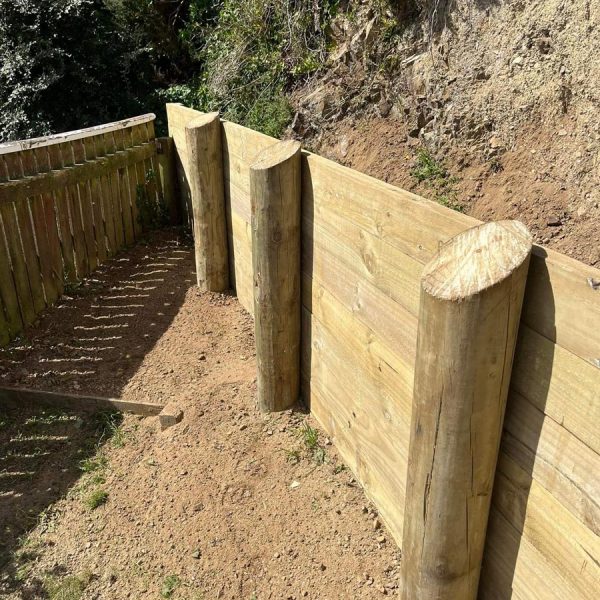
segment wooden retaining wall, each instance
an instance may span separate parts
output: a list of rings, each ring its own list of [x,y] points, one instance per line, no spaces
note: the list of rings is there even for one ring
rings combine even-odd
[[[480,222],[315,155],[304,152],[302,159],[302,389],[314,416],[326,430],[380,512],[399,545],[402,540],[406,480],[421,272],[443,241]],[[593,598],[600,587],[600,304],[600,271],[548,249],[535,246],[530,266],[494,490],[479,592],[481,598]],[[250,221],[249,168],[257,154],[278,140],[224,121],[222,135],[231,277],[243,307],[253,312],[252,239]],[[179,157],[182,180],[187,172],[184,127],[198,112],[168,104],[169,126]]]
[[[66,286],[79,281],[122,248],[133,243],[142,236],[143,219],[139,215],[138,198],[141,194],[147,201],[156,201],[163,188],[160,178],[167,171],[159,166],[154,129],[154,115],[150,114],[100,126],[57,135],[0,145],[0,346],[19,335],[45,307],[53,304],[62,294]]]

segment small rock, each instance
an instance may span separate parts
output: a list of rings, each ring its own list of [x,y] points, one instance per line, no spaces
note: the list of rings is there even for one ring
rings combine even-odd
[[[201,554],[200,550],[194,550],[196,551],[192,552],[192,558],[196,559],[200,559],[201,555]]]
[[[206,354],[202,353],[198,357],[200,361],[205,361],[206,359]]]
[[[377,518],[376,517],[373,521],[373,529],[376,530],[377,530],[381,528],[381,523],[379,519]]]
[[[515,65],[521,66],[522,65],[524,61],[523,57],[519,56],[517,56],[512,60],[512,64]]]
[[[384,535],[381,535],[377,537],[377,541],[380,543],[385,543],[386,539]]]
[[[300,482],[296,481],[293,481],[290,485],[290,489],[295,489],[301,486]]]
[[[562,225],[562,221],[559,217],[555,215],[552,215],[548,217],[547,221],[547,225],[550,226],[558,226]]]

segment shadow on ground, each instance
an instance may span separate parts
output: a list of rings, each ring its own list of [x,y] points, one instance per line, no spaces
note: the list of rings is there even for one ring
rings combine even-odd
[[[47,597],[48,581],[63,575],[58,567],[46,581],[29,580],[26,589],[23,584],[31,562],[35,560],[40,548],[25,541],[27,533],[38,525],[43,532],[51,532],[56,514],[52,508],[54,502],[72,492],[81,493],[84,499],[94,492],[94,487],[102,481],[99,466],[101,446],[114,436],[117,444],[121,417],[118,413],[77,413],[63,410],[28,407],[2,407],[0,414],[0,595],[18,591],[23,599]],[[94,472],[93,476],[81,480],[82,474]]]
[[[193,252],[188,238],[178,230],[154,233],[150,239],[120,254],[100,267],[80,285],[66,290],[63,298],[44,313],[38,323],[28,329],[22,337],[0,351],[0,385],[119,398],[147,355],[169,327],[183,304],[186,294],[195,281]],[[62,579],[65,573],[49,573],[46,581],[27,579],[28,563],[34,560],[38,549],[26,544],[26,534],[38,525],[42,531],[51,531],[55,515],[53,505],[59,499],[76,492],[84,498],[87,491],[80,488],[87,483],[101,483],[101,465],[96,464],[99,450],[109,437],[119,433],[119,415],[106,413],[70,412],[67,408],[45,409],[41,407],[0,405],[0,596],[17,592],[23,599],[48,597],[48,583],[54,577]],[[86,479],[85,473],[96,472]]]

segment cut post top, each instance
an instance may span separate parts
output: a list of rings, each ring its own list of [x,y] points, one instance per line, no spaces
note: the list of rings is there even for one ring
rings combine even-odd
[[[268,170],[290,159],[300,151],[301,145],[299,142],[292,140],[287,140],[275,144],[264,149],[257,157],[249,169],[256,171]]]
[[[528,257],[532,248],[532,237],[527,227],[518,221],[504,220],[483,224],[460,233],[441,246],[436,256],[425,266],[422,276],[422,290],[431,296],[447,301],[461,301],[476,295],[499,283],[511,275]]]
[[[193,129],[198,128],[211,123],[220,118],[218,112],[213,112],[209,113],[206,113],[194,118],[185,125],[186,129]]]

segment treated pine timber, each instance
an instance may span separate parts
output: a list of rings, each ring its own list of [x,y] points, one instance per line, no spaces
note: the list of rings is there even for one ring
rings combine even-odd
[[[261,153],[250,169],[250,184],[252,207],[252,229],[255,335],[256,339],[258,374],[257,382],[259,408],[265,412],[285,410],[294,404],[299,399],[300,364],[301,298],[300,282],[301,204],[300,143],[288,141],[269,147]]]
[[[131,165],[152,155],[155,151],[154,143],[146,143],[141,146],[118,152],[112,155],[97,158],[88,162],[82,161],[66,168],[41,173],[16,180],[5,182],[0,185],[0,202],[19,199],[45,193],[51,193],[62,188],[76,184],[82,184],[91,179],[111,171]]]
[[[222,292],[229,288],[228,244],[227,239],[221,136],[221,127],[218,113],[209,113],[193,120],[186,125],[185,131],[189,165],[189,175],[192,198],[196,267],[198,287],[204,291]]]
[[[0,387],[0,402],[20,406],[27,404],[35,406],[44,405],[54,407],[58,406],[75,410],[89,410],[112,409],[147,416],[159,415],[165,405],[145,402],[131,401],[104,397],[79,395],[63,392],[51,392],[42,390],[7,387]]]
[[[404,600],[476,599],[494,476],[532,241],[526,228],[516,221],[502,221],[478,226],[458,235],[441,247],[437,256],[423,269],[405,509],[402,571]]]

